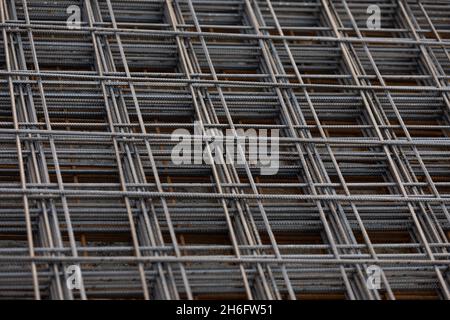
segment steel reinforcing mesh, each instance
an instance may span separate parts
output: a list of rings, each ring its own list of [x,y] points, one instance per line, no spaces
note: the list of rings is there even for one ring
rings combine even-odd
[[[76,1],[0,0],[0,298],[59,299],[363,299],[450,299],[450,86],[450,1],[288,0],[82,0]],[[254,164],[212,163],[175,164],[171,155],[175,144],[170,135],[176,128],[194,132],[194,122],[204,131],[232,129],[279,130],[279,169],[275,175],[263,175]],[[370,28],[368,6],[377,5],[381,15],[381,28]],[[73,265],[81,271],[79,287],[73,290],[66,285]],[[368,271],[375,267],[379,272],[379,288],[367,287]],[[68,25],[68,17],[79,8],[80,25]]]

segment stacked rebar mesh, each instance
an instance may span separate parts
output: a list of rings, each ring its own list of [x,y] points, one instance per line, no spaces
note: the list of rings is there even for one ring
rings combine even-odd
[[[0,298],[65,299],[365,299],[450,299],[450,2],[442,0],[312,0],[308,1],[270,0],[1,0],[0,81]],[[247,162],[238,165],[231,163],[174,164],[172,154],[175,143],[170,134],[180,128],[193,133],[195,121],[202,130],[279,129],[280,169],[275,176],[262,175],[258,167]],[[377,5],[381,13],[381,28],[369,28],[370,5]],[[68,25],[69,15],[78,7],[82,16],[79,26]],[[78,287],[70,287],[74,270],[82,270]]]

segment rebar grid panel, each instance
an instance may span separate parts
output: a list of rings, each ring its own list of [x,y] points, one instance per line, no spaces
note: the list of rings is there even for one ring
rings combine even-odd
[[[284,1],[268,0],[82,0],[76,1],[0,0],[1,29],[0,66],[0,298],[43,299],[380,299],[450,299],[450,160],[450,5],[449,1],[339,0]],[[276,176],[263,176],[254,165],[212,164],[175,165],[171,159],[173,130],[181,128],[194,132],[194,121],[205,129],[280,129],[280,168]],[[367,8],[374,3],[382,10],[381,30],[367,28]],[[80,265],[82,280],[78,291],[67,288],[68,266]],[[67,28],[67,8],[73,5],[81,7],[81,27]],[[381,289],[373,290],[366,285],[370,266],[381,267]]]

